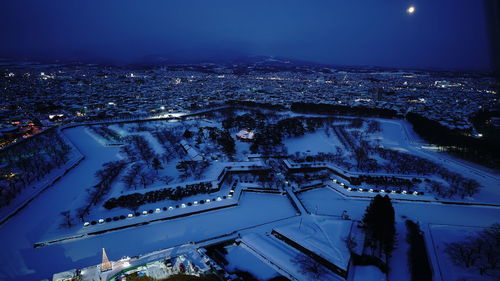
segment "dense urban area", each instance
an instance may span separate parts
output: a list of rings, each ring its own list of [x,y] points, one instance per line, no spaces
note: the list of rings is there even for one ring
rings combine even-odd
[[[290,107],[293,102],[320,103],[349,106],[363,106],[395,110],[399,114],[418,113],[449,127],[467,130],[471,133],[475,132],[471,117],[474,113],[495,108],[498,104],[494,78],[480,73],[466,73],[343,68],[336,68],[318,65],[304,65],[289,61],[263,58],[252,62],[223,65],[207,64],[136,67],[124,67],[81,64],[50,64],[1,62],[0,83],[2,98],[0,116],[4,130],[9,129],[9,125],[26,126],[30,124],[47,125],[51,122],[66,120],[73,122],[110,118],[120,118],[143,115],[148,116],[177,111],[194,110],[231,101],[251,101]],[[492,121],[498,123],[498,118]]]

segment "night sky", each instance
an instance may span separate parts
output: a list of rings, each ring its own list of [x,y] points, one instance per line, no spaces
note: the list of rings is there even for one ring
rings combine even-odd
[[[339,65],[381,66],[411,68],[487,70],[491,68],[491,52],[488,29],[483,1],[475,0],[261,0],[134,0],[87,0],[83,1],[71,0],[17,0],[0,2],[0,57],[9,58],[65,59],[106,60],[125,62],[137,62],[148,56],[160,56],[177,59],[191,58],[225,58],[233,56],[267,55]],[[410,5],[414,5],[416,11],[410,15],[406,11]]]

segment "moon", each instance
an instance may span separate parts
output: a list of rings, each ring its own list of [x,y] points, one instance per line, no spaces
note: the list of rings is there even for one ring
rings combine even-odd
[[[412,5],[408,7],[406,11],[409,15],[410,15],[414,14],[416,10],[415,6]]]

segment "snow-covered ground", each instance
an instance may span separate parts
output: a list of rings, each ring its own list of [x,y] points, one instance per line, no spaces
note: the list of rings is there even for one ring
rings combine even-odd
[[[396,249],[392,252],[392,256],[390,261],[390,265],[391,269],[389,273],[389,280],[399,280],[403,276],[410,276],[409,269],[407,263],[407,253],[409,246],[406,240],[407,230],[404,222],[398,221],[396,224]]]
[[[279,275],[273,268],[266,264],[249,251],[243,246],[230,245],[230,246],[225,247],[227,251],[225,258],[229,263],[225,270],[232,273],[238,270],[241,271],[247,271],[260,280],[267,280]]]
[[[380,271],[377,267],[373,266],[355,266],[353,270],[355,272],[353,281],[364,281],[368,280],[375,281],[385,281],[387,280],[385,274]],[[393,279],[396,280],[404,280],[402,279]]]
[[[324,258],[342,269],[347,271],[348,265],[350,258],[350,254],[343,240],[349,236],[352,223],[350,220],[334,220],[323,217],[311,216],[307,216],[297,224],[291,224],[286,226],[273,228],[275,231],[300,245]]]
[[[466,269],[455,265],[449,257],[444,251],[446,247],[446,243],[458,242],[467,240],[468,235],[472,237],[476,235],[485,228],[480,227],[449,225],[429,224],[429,228],[431,236],[427,242],[429,244],[434,248],[438,266],[440,270],[442,280],[448,281],[455,280],[471,281],[480,280],[489,281],[498,280],[498,276],[480,275],[478,270],[473,268]]]
[[[299,251],[286,244],[269,234],[261,234],[253,233],[242,236],[241,240],[243,245],[247,247],[257,255],[259,255],[270,265],[274,267],[284,276],[292,280],[314,281],[318,280],[316,276],[311,275],[308,271],[301,269],[302,261],[296,259],[302,254]],[[338,281],[343,280],[342,278],[325,268],[323,270],[325,273],[320,276],[322,281]],[[304,258],[309,260],[309,257],[305,256]]]
[[[62,219],[61,212],[68,210],[73,212],[84,204],[87,194],[86,190],[96,184],[94,175],[106,162],[124,159],[119,146],[108,146],[94,133],[84,127],[75,127],[63,131],[85,157],[83,161],[15,216],[0,227],[0,237],[5,238],[0,255],[0,280],[37,280],[50,277],[53,273],[75,268],[83,268],[100,262],[101,248],[106,247],[110,260],[116,260],[123,256],[132,256],[230,234],[241,234],[242,244],[227,256],[234,267],[249,271],[263,279],[274,276],[276,272],[292,279],[308,280],[312,278],[302,272],[292,260],[299,252],[270,234],[273,229],[279,229],[296,238],[328,259],[334,260],[345,254],[345,250],[335,246],[344,237],[340,217],[344,209],[351,218],[360,220],[370,199],[346,197],[329,187],[318,188],[299,193],[301,215],[297,217],[297,212],[288,196],[277,194],[243,192],[240,198],[241,186],[235,192],[235,198],[213,202],[208,205],[190,207],[110,223],[109,226],[120,226],[133,220],[146,221],[177,213],[237,202],[238,205],[171,220],[159,221],[140,226],[65,241],[38,248],[33,247],[34,243],[88,232],[79,221],[77,227],[66,229],[58,229]],[[471,206],[433,203],[393,201],[397,219],[398,243],[391,262],[393,269],[389,274],[389,280],[408,280],[404,219],[408,218],[418,222],[423,226],[439,224],[485,227],[499,221],[500,208],[493,206]],[[483,187],[479,194],[466,201],[500,204],[500,187],[498,175],[450,156],[427,149],[424,143],[415,137],[405,121],[378,119],[383,131],[374,137],[385,147],[405,151],[434,161],[453,171],[477,180]],[[334,152],[335,147],[342,145],[333,132],[328,137],[323,128],[302,137],[292,138],[285,141],[289,153],[304,152],[315,154],[322,152]],[[139,126],[154,128],[158,125],[173,128],[180,122],[156,121],[139,125],[135,123],[109,126],[123,136],[134,134],[143,135],[156,154],[165,153],[165,147],[149,132],[135,130]],[[214,198],[227,193],[229,186],[225,185],[219,193],[192,196],[177,202],[167,200],[156,204],[151,203],[140,207],[140,211],[207,198]],[[183,183],[215,178],[227,165],[238,166],[223,157],[209,167],[199,179],[189,178],[182,180]],[[172,185],[180,185],[179,174],[175,166],[176,161],[167,163],[159,173],[163,176],[170,175],[175,179],[169,185],[156,181],[143,191],[153,190]],[[433,238],[439,246],[447,235],[462,238],[466,232],[450,228],[431,227]],[[355,267],[355,280],[382,280],[381,273],[370,267]],[[100,206],[93,206],[91,213],[93,219],[125,214],[130,211],[118,208],[109,211]],[[208,120],[189,120],[182,123],[183,128],[191,128],[195,133],[195,127],[219,125]],[[236,161],[245,160],[249,149],[249,143],[236,142]],[[107,197],[135,192],[126,189],[121,181],[114,183]],[[330,272],[321,280],[341,280]],[[438,253],[437,257],[442,271],[445,257]],[[290,186],[285,190],[297,204]],[[108,224],[92,226],[97,230],[105,229]],[[211,149],[210,145],[200,145],[200,151]],[[297,232],[297,225],[302,223],[299,230],[315,230],[303,233]],[[320,252],[329,247],[336,251]],[[452,275],[443,280],[454,280]],[[311,215],[302,210],[302,204]],[[445,265],[444,270],[452,267]]]
[[[329,136],[326,135],[324,129],[308,134],[304,135],[304,136],[287,139],[284,142],[287,148],[289,154],[293,154],[297,152],[306,152],[312,154],[316,154],[320,152],[328,153],[329,152],[334,152],[336,146],[342,147],[342,145],[336,137],[334,133]]]

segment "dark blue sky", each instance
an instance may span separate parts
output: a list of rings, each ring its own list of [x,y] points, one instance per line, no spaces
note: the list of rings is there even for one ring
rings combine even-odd
[[[239,0],[48,0],[5,0],[0,2],[0,57],[108,59],[126,62],[132,62],[148,55],[160,55],[168,57],[196,57],[234,55],[269,55],[313,61],[337,65],[371,65],[395,67],[462,69],[490,69],[491,55],[483,1],[476,0]],[[406,13],[406,9],[413,4],[417,11],[411,16]]]

